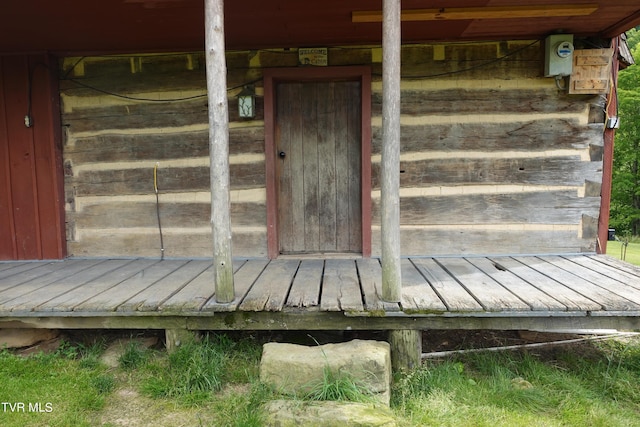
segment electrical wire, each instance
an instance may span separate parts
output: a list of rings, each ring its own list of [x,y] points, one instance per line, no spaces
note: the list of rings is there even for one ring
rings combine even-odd
[[[160,99],[128,96],[102,89],[82,82],[77,79],[67,77],[79,63],[88,57],[81,57],[66,73],[63,79],[73,82],[79,86],[105,94],[123,99],[140,102],[180,102],[203,98],[207,97],[207,94],[197,95],[186,97]],[[463,73],[488,66],[501,61],[514,55],[540,42],[540,40],[536,40],[532,42],[500,57],[473,66],[458,70],[426,75],[401,76],[406,79],[424,79],[441,77]],[[227,88],[227,93],[248,85],[254,84],[259,82],[263,79],[259,78],[231,87]],[[363,49],[360,47],[348,48],[346,47],[337,47],[344,50],[351,49]],[[174,56],[183,54],[163,54],[158,56]],[[131,58],[127,56],[114,56],[110,58]],[[258,52],[263,51],[274,52],[273,50],[259,50]],[[289,54],[289,52],[284,52],[274,51],[280,53],[285,53]],[[382,74],[373,74],[377,76]]]
[[[164,260],[164,252],[165,250],[163,240],[163,236],[161,222],[159,200],[159,193],[157,181],[157,171],[159,166],[159,162],[156,162],[153,173],[154,189],[156,197],[156,210],[159,233],[160,243],[161,260]]]
[[[108,95],[120,98],[134,101],[149,102],[179,102],[203,98],[207,97],[207,94],[196,95],[187,97],[173,98],[162,99],[150,98],[135,97],[126,95],[123,95],[98,88],[94,86],[86,84],[75,79],[67,79],[67,80],[85,88],[89,89]]]
[[[162,99],[154,98],[132,97],[134,96],[124,95],[98,88],[94,86],[81,82],[76,79],[67,79],[67,80],[85,88],[93,90],[107,95],[138,102],[181,102],[203,98],[207,98],[208,94],[195,95],[187,97],[171,98],[164,98]],[[263,79],[256,79],[231,87],[227,88],[227,92],[230,92],[248,85],[255,84]]]
[[[486,61],[486,62],[458,70],[432,74],[426,75],[422,75],[402,76],[402,78],[407,79],[422,79],[442,77],[452,75],[463,73],[488,66],[501,61],[518,53],[529,48],[534,45],[540,42],[540,40],[536,40],[531,43],[519,48],[500,57]],[[374,74],[379,76],[380,74]]]
[[[34,66],[30,68],[28,75],[27,90],[27,110],[25,115],[24,120],[25,127],[29,128],[33,126],[32,108],[33,88],[33,80],[35,71],[38,66],[43,66],[46,70],[50,70],[46,63],[41,62],[37,62]]]

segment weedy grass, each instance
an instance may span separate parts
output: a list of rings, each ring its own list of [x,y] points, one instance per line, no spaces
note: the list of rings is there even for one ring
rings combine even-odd
[[[152,397],[165,397],[176,398],[182,403],[189,405],[198,405],[210,399],[212,393],[220,392],[226,384],[241,383],[250,383],[257,380],[259,359],[261,352],[260,347],[248,345],[246,341],[234,341],[223,335],[206,336],[201,342],[190,342],[186,343],[164,358],[158,358],[143,367],[149,374],[142,384],[142,391]]]
[[[393,405],[399,417],[408,425],[424,425],[453,426],[462,425],[485,426],[581,426],[585,425],[628,426],[639,425],[640,403],[640,341],[636,339],[625,343],[615,341],[560,348],[546,354],[503,352],[472,353],[441,361],[429,361],[413,372],[397,379],[393,395]]]
[[[323,367],[323,376],[322,381],[312,385],[311,390],[305,395],[300,397],[305,400],[318,401],[339,401],[362,402],[373,402],[372,394],[362,385],[357,382],[348,372],[337,372],[331,369],[328,364]]]
[[[153,354],[152,350],[143,346],[139,342],[133,341],[129,341],[124,350],[118,359],[119,366],[125,370],[133,370],[141,367],[149,361]]]
[[[125,349],[118,368],[108,368],[98,361],[102,346],[63,345],[56,353],[20,357],[5,351],[0,352],[0,402],[24,403],[42,411],[11,411],[8,406],[0,415],[1,426],[73,426],[116,425],[114,420],[130,417],[132,423],[145,419],[154,421],[155,425],[190,425],[263,426],[262,404],[274,398],[274,392],[259,382],[260,343],[250,339],[233,340],[223,335],[211,335],[200,342],[187,344],[172,354],[133,347]],[[623,340],[613,340],[522,352],[493,352],[461,354],[444,359],[426,361],[419,369],[395,377],[392,393],[392,408],[399,426],[640,426],[640,336]],[[326,369],[323,380],[306,399],[365,401],[371,397],[347,374]]]

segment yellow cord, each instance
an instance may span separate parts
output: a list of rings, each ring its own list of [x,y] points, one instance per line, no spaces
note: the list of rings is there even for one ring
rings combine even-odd
[[[157,178],[157,171],[159,164],[160,163],[156,163],[155,167],[154,168],[154,189],[156,194],[158,193]]]

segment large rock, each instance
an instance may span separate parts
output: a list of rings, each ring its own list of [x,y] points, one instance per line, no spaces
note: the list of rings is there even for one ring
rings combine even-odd
[[[343,374],[348,375],[359,385],[372,394],[378,400],[388,406],[390,398],[391,376],[391,368],[390,347],[388,343],[376,341],[354,340],[350,342],[309,347],[300,345],[281,343],[268,343],[263,346],[263,352],[260,367],[260,378],[262,382],[271,386],[278,391],[286,395],[299,396],[307,394],[316,386],[322,383],[326,367],[335,375]]]
[[[265,403],[266,421],[267,426],[287,427],[291,426],[332,427],[395,427],[396,423],[393,416],[388,408],[371,404],[344,402],[312,402],[277,400]]]
[[[59,334],[59,330],[32,328],[8,328],[4,329],[0,329],[0,348],[20,348],[32,346],[38,343],[56,338]]]

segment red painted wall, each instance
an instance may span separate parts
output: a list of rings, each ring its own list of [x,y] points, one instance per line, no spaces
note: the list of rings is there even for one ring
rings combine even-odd
[[[66,255],[63,208],[64,199],[61,157],[61,139],[59,105],[56,74],[57,66],[55,60],[47,55],[16,55],[0,57],[0,260],[59,259]],[[33,126],[25,127],[25,116],[30,112]]]

